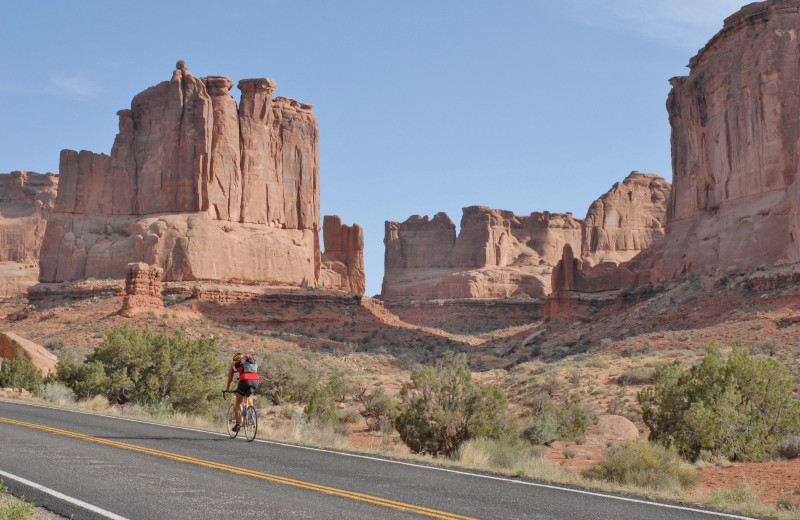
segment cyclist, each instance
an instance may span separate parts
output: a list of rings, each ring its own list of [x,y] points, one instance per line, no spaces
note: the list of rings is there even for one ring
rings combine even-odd
[[[238,385],[236,391],[235,412],[236,424],[232,430],[238,432],[241,426],[241,404],[244,399],[249,397],[255,390],[259,386],[260,378],[257,371],[249,371],[247,365],[248,358],[252,361],[252,356],[245,356],[240,352],[236,352],[233,357],[233,361],[229,367],[226,392],[230,390],[235,371],[238,377]]]

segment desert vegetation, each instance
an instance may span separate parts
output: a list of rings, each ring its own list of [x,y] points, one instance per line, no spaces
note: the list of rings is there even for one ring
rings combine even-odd
[[[718,346],[712,345],[701,363],[686,370],[676,364],[667,365],[658,370],[654,386],[647,387],[638,394],[643,420],[650,430],[650,439],[664,446],[673,447],[690,460],[696,460],[703,451],[735,461],[763,461],[775,454],[781,442],[785,453],[794,453],[793,442],[800,430],[800,401],[794,395],[794,386],[788,368],[772,357],[751,357],[745,349],[734,347],[726,360],[721,356]]]

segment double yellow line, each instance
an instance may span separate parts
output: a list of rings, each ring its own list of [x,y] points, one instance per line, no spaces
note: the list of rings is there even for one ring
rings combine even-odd
[[[266,480],[369,503],[404,511],[408,511],[430,517],[448,520],[477,520],[473,518],[369,495],[326,486],[243,468],[174,453],[98,437],[42,425],[0,417],[1,422],[32,428],[76,438],[140,452],[207,467]]]

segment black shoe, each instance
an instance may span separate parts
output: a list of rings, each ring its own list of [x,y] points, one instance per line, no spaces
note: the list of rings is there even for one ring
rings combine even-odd
[[[237,423],[232,429],[233,432],[237,432],[239,431],[241,427],[240,424]]]

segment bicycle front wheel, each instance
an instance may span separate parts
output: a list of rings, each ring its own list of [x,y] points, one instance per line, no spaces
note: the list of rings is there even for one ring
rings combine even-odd
[[[227,424],[227,430],[230,438],[235,438],[238,434],[238,430],[235,430],[234,427],[237,423],[235,413],[235,405],[231,404],[228,408],[226,420]]]
[[[256,435],[257,431],[257,414],[255,408],[252,406],[247,406],[247,416],[244,425],[245,434],[247,441],[253,441]]]

